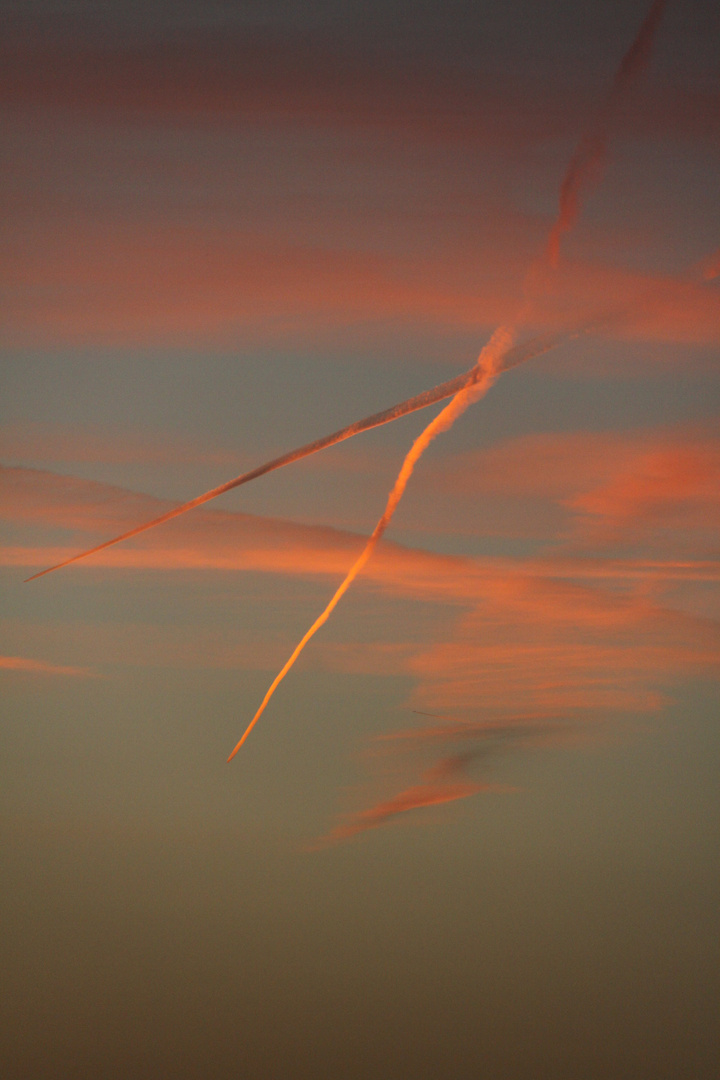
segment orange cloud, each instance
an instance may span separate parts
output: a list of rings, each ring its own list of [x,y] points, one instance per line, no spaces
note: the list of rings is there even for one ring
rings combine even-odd
[[[655,521],[664,521],[685,532],[686,545],[716,520],[719,440],[692,429],[635,433],[575,433],[526,437],[468,454],[452,456],[425,470],[417,482],[454,497],[460,506],[465,495],[482,507],[495,496],[515,500],[525,513],[540,498],[562,510],[566,520],[558,519],[555,540],[563,540],[607,519],[615,530],[650,530]],[[199,509],[127,545],[93,556],[89,565],[167,568],[265,569],[279,573],[343,574],[362,540],[356,534],[333,528],[299,524],[235,512]],[[698,558],[672,552],[668,559],[642,553],[631,559],[587,557],[576,541],[574,554],[545,552],[541,558],[527,560],[466,560],[405,549],[385,540],[368,568],[369,577],[420,593],[469,596],[500,568],[511,580],[528,571],[532,576],[568,578],[714,578],[716,565],[705,552]],[[120,488],[36,469],[0,468],[0,515],[13,523],[72,530],[103,539],[168,510],[172,504]],[[4,559],[14,565],[32,566],[65,553],[53,536],[52,552],[42,553],[39,546],[4,548]]]
[[[590,543],[605,545],[629,540],[646,543],[656,556],[659,543],[664,543],[673,561],[681,561],[680,554],[712,555],[720,514],[720,440],[710,429],[681,427],[630,432],[573,432],[525,436],[429,464],[425,480],[439,499],[455,498],[454,520],[460,525],[466,515],[469,530],[497,535],[523,535],[560,541],[570,537],[577,548]]]
[[[99,553],[84,565],[174,570],[181,569],[252,570],[276,573],[342,576],[366,538],[330,527],[310,526],[240,513],[202,510],[188,515],[125,545]],[[0,468],[1,516],[17,524],[77,530],[93,535],[116,532],[156,515],[171,504],[119,488],[35,469]],[[461,572],[463,560],[404,549],[385,541],[369,569],[370,580],[393,582],[400,591],[464,595],[465,585]],[[2,559],[9,565],[37,565],[36,560],[65,554],[55,543],[41,547],[5,547]]]
[[[159,502],[154,498],[109,485],[96,484],[71,476],[64,476],[42,470],[0,466],[0,485],[3,497],[0,507],[0,514],[6,520],[17,522],[36,522],[52,527],[86,531],[104,530],[135,516],[149,513]]]
[[[626,597],[607,589],[568,587],[568,583],[527,581],[521,595],[496,588],[496,596],[459,619],[452,640],[434,644],[427,651],[414,655],[409,664],[419,680],[412,701],[420,709],[491,710],[497,713],[544,710],[569,715],[584,713],[596,716],[635,711],[654,711],[663,705],[668,689],[683,678],[715,675],[720,659],[720,623],[664,607],[635,592]]]
[[[575,524],[575,534],[589,542],[622,542],[642,540],[652,545],[667,544],[670,531],[674,548],[687,546],[691,536],[695,545],[704,542],[709,552],[715,550],[720,522],[720,441],[715,437],[689,437],[682,441],[672,438],[656,440],[654,445],[638,447],[613,469],[607,481],[568,500],[568,505],[580,515]]]
[[[25,229],[7,239],[6,283],[13,288],[13,305],[4,321],[3,338],[10,345],[39,343],[107,345],[230,342],[239,338],[282,341],[319,333],[324,340],[332,328],[364,323],[414,320],[423,325],[481,328],[513,301],[496,286],[480,290],[475,282],[459,282],[455,259],[419,259],[416,253],[396,255],[317,247],[276,237],[249,234],[240,229],[193,228],[124,222],[121,227],[76,221],[70,226],[52,219],[43,224],[42,243],[29,240]]]
[[[608,327],[600,330],[602,338],[697,344],[717,343],[720,338],[720,297],[715,287],[706,280],[701,270],[699,280],[668,276],[655,276],[604,263],[574,260],[565,264],[549,278],[541,278],[536,281],[538,292],[531,309],[531,320],[537,319],[542,326],[558,327],[581,317],[585,313],[605,310],[627,312],[613,317]]]
[[[458,495],[492,494],[503,485],[521,501],[527,491],[579,509],[583,516],[600,517],[601,509],[627,523],[637,485],[626,483],[663,445],[682,458],[685,453],[681,436],[662,433],[637,437],[594,435],[544,436],[518,440],[487,451],[447,459],[431,476],[433,483]],[[294,523],[235,512],[199,510],[135,541],[92,557],[85,565],[163,569],[259,570],[286,574],[343,575],[364,538],[343,530]],[[411,595],[470,602],[494,590],[510,604],[513,591],[520,596],[527,580],[555,579],[602,580],[717,580],[718,567],[714,559],[671,556],[665,559],[639,554],[633,558],[587,556],[576,547],[575,555],[553,551],[524,559],[465,559],[409,549],[385,540],[367,570],[369,580]],[[170,503],[108,485],[34,469],[0,467],[0,515],[16,525],[81,531],[84,537],[118,532],[169,508]],[[663,514],[681,522],[689,505],[712,500],[717,453],[717,441],[689,434],[688,443],[694,467],[694,488],[677,484],[646,491],[641,514],[655,513],[660,499]],[[5,546],[2,557],[6,565],[35,567],[74,552],[55,543]],[[687,523],[691,533],[697,522],[692,516]],[[525,594],[518,602],[526,606],[530,599]],[[585,470],[590,483],[582,484]]]
[[[348,822],[337,826],[319,846],[349,839],[362,832],[379,827],[399,815],[423,808],[439,805],[469,797],[482,791],[507,790],[497,786],[463,782],[451,783],[433,781],[411,786],[398,794],[357,815]]]

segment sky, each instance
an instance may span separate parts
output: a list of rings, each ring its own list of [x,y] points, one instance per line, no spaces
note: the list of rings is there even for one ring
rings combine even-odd
[[[2,1074],[13,1080],[312,1077],[525,1080],[714,1080],[720,1070],[718,888],[720,405],[720,10],[709,0],[339,2],[4,0],[0,69],[2,243],[0,345],[2,801]],[[29,583],[25,579],[277,456],[470,370],[499,327],[519,343],[550,334],[557,346],[501,374],[424,452],[377,550],[282,683],[238,755],[226,761],[294,647],[321,613],[374,530],[407,452],[441,406],[416,412],[258,479],[146,533]]]

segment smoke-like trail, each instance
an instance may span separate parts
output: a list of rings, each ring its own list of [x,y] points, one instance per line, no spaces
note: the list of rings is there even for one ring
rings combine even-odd
[[[242,746],[267,706],[275,691],[316,632],[324,625],[342,597],[370,559],[382,536],[386,530],[403,495],[416,463],[432,440],[439,434],[449,429],[460,415],[475,401],[484,395],[498,376],[501,357],[508,351],[510,344],[509,332],[501,327],[482,351],[476,364],[477,376],[473,384],[457,393],[416,439],[406,457],[388,498],[384,512],[374,529],[363,550],[351,567],[346,576],[321,614],[306,632],[270,686],[253,718],[227,760],[231,760]]]
[[[595,123],[582,139],[571,160],[560,188],[558,216],[549,236],[546,255],[549,264],[554,267],[558,266],[561,237],[572,228],[580,211],[581,197],[600,181],[606,158],[610,126],[635,82],[644,70],[650,58],[655,37],[666,7],[666,0],[654,0],[634,40],[622,59],[609,92],[595,119]]]

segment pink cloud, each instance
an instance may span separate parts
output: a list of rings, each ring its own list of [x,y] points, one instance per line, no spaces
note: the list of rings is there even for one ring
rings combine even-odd
[[[690,535],[696,537],[696,543],[704,541],[710,551],[715,549],[720,521],[720,440],[716,437],[687,437],[683,440],[671,437],[658,438],[653,445],[638,447],[613,468],[607,481],[568,499],[568,505],[579,515],[575,527],[576,534],[587,541],[622,542],[641,540],[654,546],[667,541],[668,533],[672,533],[672,545],[686,546]]]
[[[98,674],[86,668],[55,664],[32,658],[12,656],[0,656],[0,669],[28,674],[77,677],[84,678],[96,678]]]
[[[12,289],[13,303],[4,321],[3,337],[7,345],[96,345],[233,343],[239,339],[271,341],[326,340],[351,325],[362,335],[399,325],[433,329],[435,333],[482,332],[513,317],[528,255],[528,228],[517,230],[517,211],[498,204],[492,232],[477,251],[469,252],[463,240],[421,253],[413,243],[373,249],[327,239],[323,246],[282,234],[202,223],[192,227],[161,221],[93,221],[80,215],[68,223],[63,216],[41,216],[42,227],[17,221],[7,230],[5,284]],[[598,311],[633,308],[633,313],[615,320],[602,336],[700,344],[720,342],[720,306],[716,289],[706,284],[668,277],[660,279],[628,270],[576,261],[549,277],[537,295],[529,321],[539,328],[558,329]]]
[[[539,536],[560,541],[569,537],[577,548],[640,541],[657,556],[658,545],[664,545],[674,562],[682,562],[682,556],[694,552],[701,557],[712,554],[720,520],[720,440],[710,429],[681,427],[630,432],[575,432],[526,436],[430,464],[427,479],[434,491],[457,499],[457,521],[468,513],[473,531],[482,531],[485,521],[492,534]]]
[[[239,31],[226,27],[222,35],[195,28],[192,36],[176,34],[171,41],[156,41],[152,48],[122,40],[113,45],[75,37],[71,40],[7,40],[0,56],[3,65],[2,102],[9,107],[68,113],[103,121],[168,122],[197,125],[221,121],[274,122],[395,132],[441,144],[461,140],[481,146],[518,147],[561,136],[570,128],[577,128],[590,111],[591,99],[585,89],[584,73],[569,62],[559,71],[533,76],[527,71],[466,71],[431,60],[421,61],[383,50],[273,33],[267,30]],[[621,127],[636,134],[676,133],[712,140],[718,130],[717,91],[712,87],[703,91],[674,86],[654,89],[617,119]]]
[[[438,782],[430,777],[427,782],[414,785],[366,810],[359,813],[346,822],[335,827],[325,839],[315,845],[319,847],[349,839],[363,832],[380,827],[402,814],[463,799],[484,791],[508,790],[497,786],[461,781],[452,783],[445,780]]]
[[[559,552],[525,559],[466,559],[413,550],[385,542],[368,566],[364,584],[385,594],[443,605],[453,621],[439,641],[390,640],[371,647],[349,642],[320,646],[311,652],[310,665],[336,670],[412,674],[417,681],[412,700],[422,709],[491,710],[497,715],[538,710],[596,714],[658,709],[674,683],[685,678],[712,674],[720,658],[717,621],[682,610],[684,592],[695,582],[707,584],[720,580],[717,562],[707,559],[599,558]],[[83,573],[95,568],[176,571],[237,571],[323,578],[330,586],[343,577],[364,539],[349,532],[219,511],[202,511],[148,534],[135,546],[121,545],[61,574]],[[5,469],[8,486],[2,505],[5,516],[36,531],[60,526],[94,533],[103,528],[111,532],[156,513],[165,504],[115,488],[37,470]],[[209,666],[274,666],[280,645],[223,642],[220,637],[188,640],[176,634],[171,645],[154,648],[152,630],[141,650],[162,663],[192,663],[193,648],[197,662]],[[0,552],[4,565],[39,567],[57,561],[65,551],[18,545]],[[130,662],[138,662],[137,642],[119,651]],[[622,455],[609,455],[609,476],[621,467]],[[41,581],[23,587],[43,588]],[[569,446],[576,453],[577,436]]]
[[[503,793],[517,791],[515,787],[471,778],[470,773],[475,766],[486,764],[503,753],[545,744],[556,736],[557,726],[543,717],[514,717],[495,723],[454,721],[398,732],[375,741],[376,756],[382,746],[385,770],[390,762],[395,782],[401,772],[417,771],[417,757],[428,749],[436,755],[438,747],[454,748],[420,769],[419,782],[403,787],[399,793],[375,802],[369,808],[356,813],[338,824],[316,847],[350,839],[363,832],[383,826],[397,817],[422,809],[457,801],[482,793]]]

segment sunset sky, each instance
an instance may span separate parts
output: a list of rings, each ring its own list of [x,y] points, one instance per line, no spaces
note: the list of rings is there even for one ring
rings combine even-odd
[[[2,1075],[14,1080],[226,1080],[714,1080],[720,1073],[719,831],[720,701],[720,9],[715,0],[427,0],[4,0],[0,68],[2,250],[0,342],[2,809]],[[520,341],[556,334],[559,346],[510,370],[428,447],[374,556],[290,671],[235,759],[226,762],[278,671],[330,598],[373,531],[408,449],[441,407],[420,411],[263,477],[142,535],[28,584],[23,579],[157,516],[245,470],[468,371],[499,326]]]

